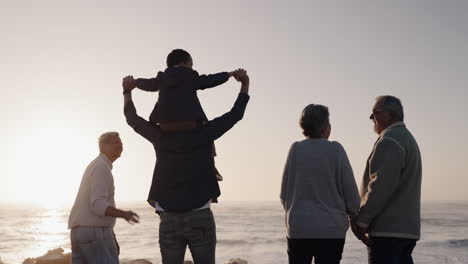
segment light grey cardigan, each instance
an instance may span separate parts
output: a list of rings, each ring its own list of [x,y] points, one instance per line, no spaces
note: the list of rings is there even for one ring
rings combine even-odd
[[[308,139],[295,143],[291,146],[284,170],[281,188],[280,198],[284,208],[288,238],[345,238],[349,225],[348,215],[353,217],[357,216],[360,203],[359,195],[352,169],[345,151],[341,144],[323,139]]]

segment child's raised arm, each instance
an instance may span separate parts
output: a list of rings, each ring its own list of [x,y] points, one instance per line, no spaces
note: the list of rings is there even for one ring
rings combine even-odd
[[[200,75],[198,78],[198,82],[196,88],[198,90],[202,90],[207,88],[211,88],[222,84],[226,82],[232,75],[231,73],[225,72],[220,72],[220,73],[205,75]]]
[[[162,84],[162,72],[158,72],[158,75],[154,78],[147,79],[141,78],[139,78],[135,80],[134,81],[135,86],[140,89],[145,91],[154,92],[159,91]]]

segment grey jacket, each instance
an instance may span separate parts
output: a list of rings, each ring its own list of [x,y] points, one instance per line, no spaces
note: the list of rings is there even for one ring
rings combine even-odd
[[[338,142],[333,142],[323,139],[306,139],[292,145],[287,159],[283,175],[280,198],[284,208],[287,231],[287,237],[292,238],[345,238],[349,225],[348,216],[357,216],[360,201],[358,190],[348,158],[344,149]]]
[[[422,172],[420,152],[416,141],[403,122],[397,122],[392,125],[382,132],[374,146],[366,165],[361,188],[361,206],[359,215],[357,219],[357,225],[367,228],[371,236],[380,237],[392,237],[416,239],[420,239],[420,205]]]

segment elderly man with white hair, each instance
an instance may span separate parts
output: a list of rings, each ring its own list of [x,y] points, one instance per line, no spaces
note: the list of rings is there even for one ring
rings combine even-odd
[[[402,102],[396,97],[387,95],[377,97],[370,118],[374,124],[374,130],[379,136],[366,163],[361,189],[361,204],[358,216],[352,225],[355,235],[368,246],[368,264],[413,264],[412,253],[420,237],[421,221],[421,197],[422,167],[421,154],[416,140],[404,123],[404,114]]]
[[[71,229],[72,264],[110,264],[119,263],[118,255],[120,250],[113,231],[114,226],[117,218],[122,218],[131,224],[140,222],[137,214],[131,211],[125,211],[116,208],[114,197],[114,181],[112,173],[112,163],[119,158],[123,150],[122,143],[118,133],[116,132],[106,132],[99,137],[99,146],[100,154],[89,164],[84,173],[75,202],[69,216],[68,228]]]

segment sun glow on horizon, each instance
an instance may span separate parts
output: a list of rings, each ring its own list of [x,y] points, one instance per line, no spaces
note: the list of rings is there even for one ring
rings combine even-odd
[[[24,203],[51,208],[57,208],[71,203],[75,197],[83,169],[83,164],[90,161],[88,159],[94,155],[91,151],[97,152],[97,143],[89,144],[84,138],[79,136],[79,131],[72,132],[61,124],[47,124],[36,128],[30,133],[17,137],[15,144],[16,148],[13,159],[13,186],[22,186],[14,191],[14,197],[7,197],[10,202]]]

